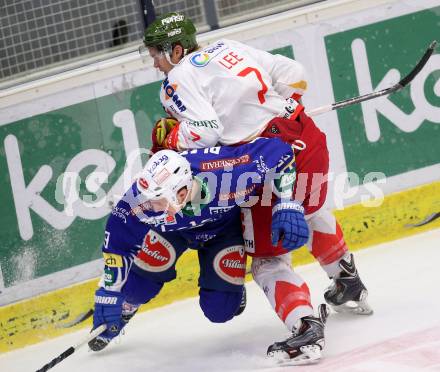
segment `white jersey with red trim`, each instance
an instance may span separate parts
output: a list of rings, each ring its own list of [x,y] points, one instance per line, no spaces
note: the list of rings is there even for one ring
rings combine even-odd
[[[185,57],[171,70],[161,86],[160,99],[166,111],[180,122],[178,137],[178,146],[180,150],[191,148],[202,148],[212,146],[218,143],[227,145],[249,140],[262,132],[269,121],[276,116],[283,116],[286,112],[286,97],[300,97],[306,88],[303,66],[296,61],[280,55],[273,55],[267,52],[250,47],[236,41],[223,39]]]

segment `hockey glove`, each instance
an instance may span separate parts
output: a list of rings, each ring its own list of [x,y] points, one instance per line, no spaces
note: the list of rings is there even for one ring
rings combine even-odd
[[[106,290],[103,288],[99,288],[95,293],[95,305],[93,323],[93,329],[94,329],[103,324],[107,324],[107,329],[97,337],[91,341],[89,343],[90,348],[95,351],[101,350],[100,345],[103,342],[107,344],[112,339],[118,335],[126,323],[122,318],[122,304],[124,300],[124,296],[120,293]]]
[[[173,149],[172,147],[171,138],[176,138],[176,146],[177,144],[177,130],[172,130],[178,127],[179,122],[173,118],[169,117],[167,118],[162,118],[158,120],[155,124],[153,128],[152,135],[152,152],[154,153],[160,150],[167,148]],[[171,137],[171,132],[175,133],[175,135]]]
[[[309,237],[309,230],[304,217],[304,209],[300,203],[296,201],[284,201],[278,200],[272,208],[272,245],[276,246],[279,240],[282,240],[282,247],[289,251],[297,249],[304,245],[307,241]]]

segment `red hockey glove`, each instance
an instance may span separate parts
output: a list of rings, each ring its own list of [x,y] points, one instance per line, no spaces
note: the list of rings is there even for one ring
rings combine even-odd
[[[179,122],[176,119],[169,117],[166,118],[162,118],[158,120],[155,124],[153,128],[152,135],[152,147],[151,151],[154,153],[162,149],[171,147],[166,146],[167,138],[170,133],[174,128],[178,127]]]
[[[178,144],[178,138],[179,124],[178,124],[174,126],[174,127],[168,134],[165,139],[163,143],[164,148],[172,150],[178,151],[177,142]]]

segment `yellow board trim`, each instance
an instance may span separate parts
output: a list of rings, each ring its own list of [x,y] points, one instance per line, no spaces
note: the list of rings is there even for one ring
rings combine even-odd
[[[440,227],[440,217],[430,223],[420,227],[409,226],[422,221],[428,216],[440,212],[440,182],[436,182],[386,196],[383,203],[379,207],[371,208],[360,205],[350,206],[342,210],[336,210],[335,214],[343,229],[346,241],[351,250],[355,250]],[[59,328],[64,323],[69,322],[93,307],[93,294],[97,286],[98,280],[94,279],[0,308],[0,352],[6,352],[21,347],[43,341],[83,327],[90,327],[91,319],[71,328]],[[141,311],[147,310],[168,304],[172,302],[198,295],[197,281],[199,273],[197,255],[196,251],[187,251],[181,258],[177,264],[177,279],[165,285],[160,295],[146,305],[141,307]],[[313,262],[313,257],[303,248],[294,252],[293,259],[295,266]],[[251,279],[248,274],[247,280]]]

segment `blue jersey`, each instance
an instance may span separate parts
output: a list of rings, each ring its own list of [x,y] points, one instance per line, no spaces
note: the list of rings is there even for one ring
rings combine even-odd
[[[141,246],[144,238],[149,231],[153,230],[165,237],[169,234],[178,234],[187,241],[189,247],[196,247],[198,243],[207,241],[215,237],[231,224],[240,224],[239,216],[240,210],[240,205],[251,202],[255,205],[256,199],[261,197],[263,185],[267,182],[269,177],[292,165],[294,156],[291,146],[277,139],[259,138],[252,142],[238,146],[222,146],[188,151],[181,154],[190,162],[192,171],[196,181],[200,184],[200,203],[189,203],[178,213],[174,216],[153,212],[142,207],[144,197],[137,188],[135,182],[113,209],[107,223],[103,249],[104,253],[110,253],[124,256],[133,256]]]

